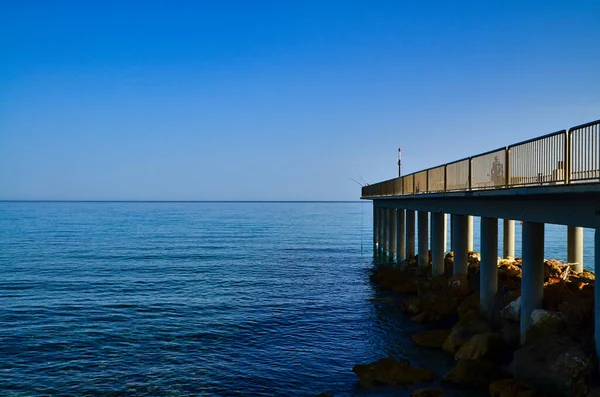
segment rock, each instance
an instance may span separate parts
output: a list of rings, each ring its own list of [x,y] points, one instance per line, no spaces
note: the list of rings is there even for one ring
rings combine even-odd
[[[458,305],[457,310],[459,317],[460,318],[464,317],[465,314],[473,309],[480,310],[480,292],[475,292],[466,298]]]
[[[594,369],[591,356],[587,353],[583,347],[567,337],[559,335],[553,335],[546,338],[534,341],[532,344],[526,345],[515,352],[513,361],[511,365],[511,372],[515,378],[526,385],[539,390],[548,396],[584,396],[588,389],[586,384],[589,378],[593,375]]]
[[[415,315],[421,312],[420,301],[421,300],[417,297],[411,297],[404,299],[401,304],[402,310],[407,313]]]
[[[564,263],[555,259],[551,259],[544,262],[544,278],[546,282],[550,278],[560,278],[564,270]]]
[[[423,388],[425,389],[421,389],[413,391],[410,396],[413,397],[443,397],[444,393],[443,389],[439,388]]]
[[[447,382],[468,386],[487,386],[492,382],[503,377],[505,375],[499,365],[493,362],[484,360],[459,360],[453,369],[449,373],[444,376],[443,380]]]
[[[508,346],[515,347],[520,344],[520,323],[514,322],[507,320],[501,320],[502,325],[501,330],[501,334],[504,341]]]
[[[418,305],[423,311],[435,313],[444,316],[454,314],[459,303],[459,299],[457,298],[452,290],[447,288],[442,290],[433,290],[420,297]]]
[[[448,287],[456,297],[461,298],[465,298],[470,294],[469,283],[468,279],[464,276],[455,276],[457,277],[452,277],[448,279]]]
[[[548,310],[553,311],[558,311],[560,304],[571,299],[574,295],[573,291],[570,290],[566,283],[562,282],[552,284],[548,285],[544,290],[543,303],[543,307]]]
[[[508,264],[504,264],[499,267],[498,272],[498,277],[501,281],[502,280],[509,278],[517,278],[521,279],[522,277],[522,268],[512,263]]]
[[[427,311],[426,312],[422,312],[419,314],[411,318],[411,321],[418,323],[426,323],[435,322],[441,320],[441,316],[438,314],[433,312]]]
[[[540,309],[537,309],[532,312],[530,326],[527,332],[526,339],[526,343],[529,343],[535,340],[541,339],[553,334],[559,334],[564,333],[567,329],[567,317],[564,313],[548,311]]]
[[[491,383],[489,386],[489,392],[491,397],[513,397],[520,396],[520,393],[528,391],[528,388],[515,379],[501,379]]]
[[[456,352],[476,334],[490,332],[491,330],[487,322],[480,320],[474,320],[464,324],[459,323],[452,329],[450,334],[442,346],[443,350],[454,355]]]
[[[419,346],[426,347],[437,348],[441,348],[446,340],[450,333],[450,330],[429,330],[422,332],[418,333],[412,336],[413,341]]]
[[[413,367],[406,361],[402,361],[391,358],[383,358],[375,362],[368,364],[358,364],[353,367],[352,371],[358,376],[361,385],[368,387],[378,384],[399,385],[407,385],[415,383],[421,383],[435,378],[435,374],[427,369],[417,367]]]
[[[496,333],[484,333],[475,335],[459,348],[455,355],[456,360],[464,359],[481,360],[483,359],[498,362],[502,361],[506,358],[507,347],[501,335]]]
[[[521,296],[514,301],[510,303],[500,311],[500,317],[503,319],[515,322],[520,322],[520,308]]]

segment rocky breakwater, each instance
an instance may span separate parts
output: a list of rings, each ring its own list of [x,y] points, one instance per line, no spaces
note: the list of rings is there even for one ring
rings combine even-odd
[[[402,310],[414,322],[427,324],[428,329],[412,336],[414,343],[425,348],[439,348],[455,357],[455,365],[447,374],[435,374],[425,368],[414,368],[408,362],[388,357],[371,364],[358,364],[353,369],[363,386],[371,387],[381,384],[408,386],[420,383],[424,385],[436,379],[456,387],[485,390],[481,394],[499,397],[512,396],[583,396],[600,395],[592,383],[597,372],[593,340],[594,314],[593,310],[594,274],[586,270],[577,274],[571,265],[555,260],[546,260],[543,308],[532,312],[531,325],[524,345],[519,344],[519,333],[522,262],[520,258],[498,260],[498,292],[492,313],[483,315],[479,306],[479,253],[469,251],[469,271],[466,277],[452,277],[453,253],[446,255],[444,276],[431,277],[431,267],[419,270],[416,257],[411,257],[400,265],[376,268],[370,278],[380,289],[400,293]],[[412,395],[445,395],[442,389],[429,387],[420,391],[415,391]]]

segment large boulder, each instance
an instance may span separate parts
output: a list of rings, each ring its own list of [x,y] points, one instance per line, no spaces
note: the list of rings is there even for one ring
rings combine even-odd
[[[594,368],[592,358],[584,348],[569,338],[561,335],[553,335],[546,338],[537,340],[532,343],[521,348],[516,351],[510,369],[514,377],[526,385],[539,390],[548,396],[583,396],[588,390],[587,382],[594,372]]]
[[[456,276],[448,278],[448,288],[451,290],[452,294],[458,298],[463,298],[467,297],[470,293],[469,282],[466,276]]]
[[[518,297],[516,300],[511,302],[505,307],[500,311],[500,317],[503,319],[515,322],[520,322],[520,309],[521,297]]]
[[[480,310],[480,292],[475,292],[467,297],[458,305],[457,310],[458,316],[462,319],[466,313],[472,310]]]
[[[412,336],[413,341],[418,345],[423,347],[440,348],[442,347],[445,341],[450,334],[450,330],[429,330],[422,332],[418,333]]]
[[[413,296],[405,299],[401,302],[401,306],[403,311],[409,314],[415,315],[421,312],[420,299],[417,297]]]
[[[528,388],[518,381],[514,379],[501,379],[491,383],[489,386],[489,392],[491,397],[516,397],[529,390]]]
[[[443,316],[454,314],[459,304],[459,300],[452,289],[446,288],[447,289],[436,290],[432,290],[420,297],[418,305],[422,311],[436,313]]]
[[[537,309],[532,312],[530,325],[526,335],[526,342],[530,343],[535,340],[541,339],[554,334],[561,334],[566,332],[567,328],[567,317],[564,313],[548,311],[540,309]]]
[[[481,333],[491,332],[489,324],[482,320],[474,320],[466,323],[459,323],[452,329],[450,334],[442,346],[443,350],[454,355],[457,351],[475,335]]]
[[[520,323],[506,320],[501,320],[501,328],[500,332],[504,341],[508,346],[513,347],[517,347],[520,343]]]
[[[492,382],[505,376],[504,373],[499,365],[493,362],[485,360],[459,360],[451,371],[444,376],[443,381],[466,386],[487,386]]]
[[[553,311],[558,311],[559,306],[563,303],[569,300],[574,297],[574,292],[570,289],[566,283],[562,282],[557,282],[559,283],[548,284],[544,290],[543,299],[543,307],[548,310]]]
[[[423,388],[425,389],[421,389],[413,391],[410,396],[413,397],[443,397],[444,393],[443,389],[439,388]]]
[[[412,367],[407,361],[401,360],[397,360],[393,358],[383,358],[375,362],[368,364],[357,364],[351,369],[358,377],[361,385],[368,387],[378,384],[397,385],[407,385],[416,383],[420,383],[434,379],[437,376],[432,372],[426,369],[417,367]]]
[[[463,359],[482,360],[482,359],[499,362],[503,361],[506,357],[507,347],[501,335],[496,333],[491,333],[476,334],[459,348],[454,357],[459,360]]]

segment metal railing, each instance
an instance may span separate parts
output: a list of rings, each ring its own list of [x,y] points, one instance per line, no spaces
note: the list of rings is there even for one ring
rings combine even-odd
[[[546,185],[600,182],[600,120],[573,127],[568,130],[563,130],[463,159],[401,177],[362,187],[362,197],[367,198],[371,197],[394,196],[445,192],[468,191],[487,189],[499,189],[523,186],[541,186]]]

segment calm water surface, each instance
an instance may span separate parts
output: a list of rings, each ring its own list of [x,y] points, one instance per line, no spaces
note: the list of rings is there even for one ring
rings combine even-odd
[[[451,366],[451,359],[436,351],[415,350],[409,335],[423,328],[405,319],[394,304],[369,302],[371,298],[382,297],[368,281],[372,254],[371,203],[32,203],[2,202],[0,212],[0,395],[31,396],[53,395],[254,396],[313,396],[325,390],[339,396],[409,395],[409,391],[382,388],[370,391],[359,388],[351,369],[354,364],[372,361],[387,355],[402,357],[442,374]],[[558,258],[565,256],[563,229],[547,229],[548,252],[556,251]],[[586,242],[590,248],[590,233],[586,230]]]

